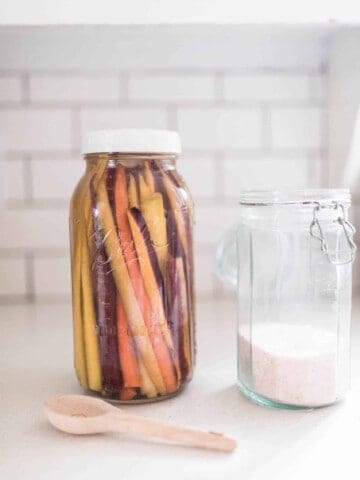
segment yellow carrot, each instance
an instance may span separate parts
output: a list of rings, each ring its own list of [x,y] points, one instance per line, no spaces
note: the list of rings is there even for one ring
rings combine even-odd
[[[91,209],[91,203],[89,195],[89,185],[92,178],[100,179],[107,167],[108,155],[101,155],[99,161],[88,168],[75,191],[71,203],[70,216],[72,268],[73,309],[74,333],[74,346],[75,368],[81,385],[96,390],[101,390],[101,373],[99,359],[99,353],[97,341],[95,316],[93,312],[93,296],[90,274],[90,250],[89,240],[92,234]]]
[[[143,395],[149,398],[153,398],[157,396],[157,393],[156,388],[152,381],[146,368],[142,360],[143,359],[139,359],[139,364],[141,379],[141,386],[140,390]]]
[[[184,198],[182,197],[180,189],[173,184],[165,172],[161,171],[163,183],[168,196],[171,208],[175,217],[176,223],[178,228],[178,232],[181,240],[182,245],[185,251],[187,251],[188,243],[187,228],[185,220],[183,215],[182,208],[183,207],[187,206]]]
[[[152,195],[151,189],[148,186],[144,179],[140,174],[138,177],[138,181],[140,198],[140,202],[143,203],[146,199]]]
[[[193,363],[191,343],[190,336],[190,325],[188,313],[187,296],[186,282],[183,261],[179,256],[176,260],[176,266],[179,277],[179,283],[178,283],[180,290],[179,294],[180,294],[181,303],[182,321],[183,338],[184,348],[184,355],[190,370]]]
[[[86,237],[83,241],[81,260],[82,258],[81,275],[81,281],[83,305],[83,321],[86,358],[88,383],[90,390],[101,391],[102,387],[101,369],[100,362],[99,346],[98,335],[96,325],[96,318],[94,304],[93,288],[92,283],[89,254],[87,247],[87,240]]]
[[[135,207],[135,208],[139,208],[139,202],[138,197],[137,188],[134,176],[130,174],[129,175],[129,183],[128,190],[129,204],[130,208]]]
[[[166,221],[163,200],[161,193],[154,193],[146,198],[141,204],[141,210],[148,228],[150,235],[158,260],[161,271],[164,273],[165,270],[168,252],[167,238]]]
[[[80,181],[72,197],[70,207],[71,265],[72,263],[72,294],[73,316],[74,342],[74,353],[75,369],[80,383],[83,387],[88,388],[86,361],[85,351],[84,336],[81,285],[81,272],[83,235],[84,221],[83,223],[84,212],[82,207],[84,196],[90,180],[90,175],[88,171]]]

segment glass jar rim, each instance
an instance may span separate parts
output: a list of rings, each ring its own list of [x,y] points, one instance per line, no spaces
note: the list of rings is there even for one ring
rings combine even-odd
[[[305,205],[333,203],[347,204],[351,203],[351,195],[348,188],[312,188],[308,189],[289,189],[267,190],[245,190],[240,193],[239,200],[239,204],[243,205],[256,206],[287,205]]]

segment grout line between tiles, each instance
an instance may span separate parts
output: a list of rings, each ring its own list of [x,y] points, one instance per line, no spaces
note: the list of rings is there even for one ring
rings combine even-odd
[[[323,187],[330,187],[331,169],[329,154],[329,118],[327,110],[323,109],[321,116],[321,130],[322,152],[321,161],[322,159],[321,166],[321,183]]]
[[[225,93],[225,81],[224,74],[221,72],[215,72],[214,79],[214,98],[215,104],[219,106],[223,104],[225,101],[224,95]]]
[[[35,282],[34,261],[34,257],[33,252],[28,251],[25,255],[25,271],[26,293],[26,297],[27,301],[31,303],[34,302],[35,298]]]
[[[25,203],[24,207],[26,205],[26,201],[32,200],[33,198],[33,181],[32,166],[32,162],[31,155],[26,155],[24,156],[23,167],[23,172],[24,194]]]
[[[118,92],[119,106],[129,104],[130,100],[130,83],[129,74],[124,72],[125,73],[120,73],[119,77],[118,86]]]
[[[208,75],[220,70],[225,74],[246,76],[256,74],[262,75],[271,74],[275,74],[284,76],[291,75],[317,74],[320,73],[326,74],[328,69],[326,64],[318,67],[311,67],[301,66],[293,67],[285,66],[271,67],[267,66],[239,67],[237,66],[233,67],[223,66],[225,67],[214,66],[194,67],[190,66],[176,67],[134,68],[130,67],[126,68],[73,68],[69,69],[63,68],[59,69],[49,68],[41,68],[32,71],[38,75],[59,76],[57,77],[68,76],[83,76],[114,75],[124,73],[128,73],[136,75],[172,75],[176,76],[181,74],[188,75],[196,74],[197,75]],[[9,68],[0,70],[0,76],[15,75],[22,75],[30,70],[28,69]]]
[[[77,107],[73,106],[71,110],[71,143],[73,147],[74,150],[80,150],[81,148],[81,122],[80,107]]]
[[[215,180],[214,190],[215,194],[214,195],[215,204],[224,202],[226,196],[225,187],[225,167],[224,163],[225,159],[225,154],[219,154],[214,156],[215,166],[215,177],[214,182]],[[209,202],[206,203],[209,204]]]
[[[115,110],[119,107],[124,107],[135,110],[141,110],[166,108],[169,104],[174,105],[185,110],[201,108],[205,110],[215,108],[220,105],[225,109],[238,109],[261,108],[264,102],[262,98],[256,99],[242,100],[225,98],[221,97],[221,92],[216,93],[217,98],[209,100],[184,99],[180,101],[158,100],[143,100],[120,98],[116,101],[101,101],[97,100],[93,101],[81,101],[77,102],[71,101],[38,101],[24,104],[20,104],[15,102],[0,102],[0,108],[5,108],[14,111],[23,110],[25,105],[29,110],[57,110],[82,109],[94,111],[99,110]],[[324,107],[325,103],[322,99],[317,99],[301,100],[291,99],[289,100],[269,100],[268,103],[271,107],[281,109],[306,109],[315,107],[320,108]],[[221,87],[215,87],[221,89]]]
[[[24,73],[21,77],[22,96],[22,100],[21,105],[24,106],[28,106],[30,103],[30,77],[28,73]]]
[[[271,151],[272,144],[271,131],[271,111],[270,107],[266,104],[264,104],[262,108],[262,130],[261,134],[262,136],[262,146],[265,153],[267,153]]]
[[[178,123],[178,110],[176,106],[171,104],[167,106],[167,118],[166,120],[167,124],[167,128],[171,130],[178,131],[179,126]]]

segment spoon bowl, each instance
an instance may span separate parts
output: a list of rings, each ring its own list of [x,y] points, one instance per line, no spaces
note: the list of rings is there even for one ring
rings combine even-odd
[[[109,415],[114,407],[99,399],[81,395],[65,395],[49,398],[44,403],[44,412],[50,423],[55,427],[67,433],[82,435],[87,434],[103,433],[110,430],[107,420]]]

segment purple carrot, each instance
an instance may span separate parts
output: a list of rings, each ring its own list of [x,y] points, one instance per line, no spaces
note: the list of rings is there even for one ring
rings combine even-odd
[[[140,230],[144,240],[147,249],[154,274],[158,288],[160,292],[162,298],[164,298],[164,288],[163,279],[157,256],[151,239],[150,233],[147,226],[144,218],[141,212],[138,208],[134,207],[130,209],[130,211]]]
[[[194,262],[193,255],[193,232],[192,219],[190,218],[189,209],[183,208],[182,213],[186,226],[187,246],[187,251],[188,261],[184,263],[184,268],[187,285],[187,289],[190,332],[190,341],[192,348],[192,358],[194,364],[196,353],[195,328],[195,302],[194,279],[194,271],[193,266]],[[182,181],[178,176],[177,172],[175,171],[166,170],[165,172],[177,187],[180,189]]]
[[[114,394],[118,395],[123,385],[123,381],[119,363],[117,336],[116,292],[116,289],[111,270],[111,266],[104,247],[103,239],[106,234],[103,229],[97,206],[97,195],[92,182],[91,184],[91,193],[93,213],[94,233],[94,251],[92,264],[95,292],[97,324],[100,348],[100,358],[103,380],[103,389],[106,394]],[[109,168],[106,181],[110,204],[113,205],[113,193],[115,174],[115,168]]]
[[[182,319],[183,315],[180,294],[179,276],[177,270],[176,258],[170,257],[167,263],[167,279],[168,305],[168,312],[167,312],[174,345],[174,349],[181,372],[181,376],[183,380],[187,379],[191,370],[191,365],[189,365],[185,356],[184,335],[183,337]]]
[[[196,352],[195,331],[195,322],[194,318],[195,308],[194,283],[193,258],[192,220],[190,217],[190,212],[186,205],[186,197],[189,193],[185,192],[185,198],[181,193],[185,190],[183,186],[183,181],[175,170],[164,169],[162,174],[167,175],[176,190],[179,194],[178,197],[180,201],[181,211],[186,227],[187,249],[181,248],[179,250],[179,255],[183,258],[185,278],[186,280],[187,302],[190,328],[190,343],[192,347],[192,358],[195,359]],[[159,171],[159,175],[161,175],[161,171]],[[181,243],[179,238],[178,243]],[[164,186],[161,187],[165,190]]]

